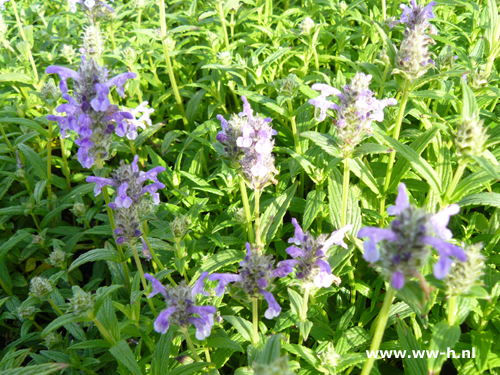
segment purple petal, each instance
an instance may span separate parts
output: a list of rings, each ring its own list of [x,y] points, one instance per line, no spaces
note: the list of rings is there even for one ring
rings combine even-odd
[[[315,285],[319,288],[324,287],[330,287],[335,279],[335,276],[332,275],[330,265],[325,260],[319,259],[315,261],[315,265],[319,266],[319,270],[318,274],[314,277],[314,281]]]
[[[109,87],[116,86],[117,90],[117,91],[122,98],[124,98],[125,94],[123,86],[128,79],[131,79],[136,78],[136,73],[132,72],[127,72],[114,77],[107,82],[107,86]]]
[[[151,298],[155,296],[155,295],[159,293],[163,294],[165,298],[167,297],[166,288],[162,285],[160,281],[159,281],[150,274],[149,273],[145,273],[144,275],[146,279],[150,281],[152,285],[153,289],[153,290],[148,296],[148,298]]]
[[[387,213],[392,216],[401,214],[405,209],[409,207],[409,198],[406,192],[406,187],[404,183],[400,183],[398,187],[398,195],[396,199],[396,205],[387,207]]]
[[[287,248],[286,251],[292,258],[303,257],[306,255],[304,251],[304,250],[295,246],[291,246]]]
[[[95,187],[94,188],[94,195],[96,196],[100,194],[103,187],[108,186],[116,186],[115,182],[112,179],[93,176],[90,176],[86,178],[86,182],[91,183],[96,183]]]
[[[204,281],[207,276],[208,276],[208,272],[203,272],[200,277],[196,282],[193,287],[191,293],[192,298],[194,299],[196,295],[197,294],[201,294],[207,296],[209,296],[209,293],[204,291]]]
[[[201,317],[189,317],[187,322],[194,324],[196,328],[196,338],[201,341],[205,339],[210,336],[211,332],[214,322],[213,314],[208,314]],[[211,307],[210,305],[206,307]]]
[[[268,308],[265,312],[264,316],[268,319],[273,319],[273,318],[278,316],[281,312],[281,308],[274,298],[273,294],[264,290],[259,291],[261,292],[268,303]]]
[[[459,205],[453,204],[448,207],[440,211],[431,217],[430,221],[434,228],[435,234],[442,239],[447,241],[451,239],[453,235],[451,231],[446,227],[449,223],[450,217],[451,216],[459,213],[460,209]]]
[[[395,289],[399,290],[403,287],[405,283],[405,279],[403,274],[399,271],[396,271],[393,275],[391,280],[391,284]]]
[[[219,298],[221,296],[225,293],[225,288],[227,284],[234,282],[242,281],[242,277],[240,275],[234,274],[226,274],[214,273],[216,274],[212,274],[208,277],[209,281],[214,281],[218,280],[219,281],[217,286],[215,289],[216,294]]]
[[[327,251],[333,244],[341,246],[346,249],[347,249],[347,245],[344,241],[344,237],[345,233],[352,229],[352,225],[348,224],[342,228],[332,233],[328,240],[324,243],[323,247],[323,251]]]
[[[300,246],[304,240],[304,234],[302,229],[295,218],[292,218],[292,223],[295,228],[294,237],[289,239],[288,242],[289,243],[293,243]]]
[[[363,258],[368,262],[372,263],[377,262],[380,256],[380,254],[375,242],[371,240],[367,241],[366,240],[363,244],[364,249]]]
[[[172,314],[176,311],[177,307],[173,306],[169,308],[165,310],[164,310],[160,313],[155,321],[154,326],[155,331],[163,334],[167,333],[169,326],[169,322],[168,320]]]

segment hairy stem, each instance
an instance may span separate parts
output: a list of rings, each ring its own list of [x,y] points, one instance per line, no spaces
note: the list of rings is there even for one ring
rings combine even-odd
[[[71,190],[70,175],[68,166],[66,153],[65,144],[64,138],[61,135],[60,139],[61,147],[61,152],[63,161],[63,165],[64,173],[65,175],[68,188],[68,192],[69,191]]]
[[[181,330],[183,334],[187,344],[192,354],[197,362],[203,362],[199,356],[190,337],[188,332],[187,327],[182,327]]]
[[[53,302],[51,298],[49,298],[48,301],[57,313],[57,314],[61,316],[64,315],[64,314],[58,306]]]
[[[252,299],[252,308],[253,328],[253,337],[254,345],[256,345],[259,341],[259,326],[258,328],[259,321],[258,310],[259,310],[258,306],[258,302],[259,302],[257,298]]]
[[[94,318],[93,321],[94,323],[97,327],[104,338],[109,342],[114,345],[116,344],[116,341],[112,336],[105,326],[96,318]]]
[[[137,250],[135,243],[132,247],[133,252],[135,261],[140,275],[141,281],[143,285],[144,290],[147,290],[148,286],[145,278],[144,273],[141,262]],[[147,298],[148,303],[154,315],[156,315],[156,310],[151,299]]]
[[[259,251],[263,251],[263,249],[260,249],[261,245],[262,245],[261,241],[260,228],[260,219],[259,215],[260,207],[260,190],[256,189],[254,194],[255,208],[254,206],[255,224],[255,231],[256,245],[259,249]]]
[[[248,239],[250,243],[254,243],[255,240],[253,231],[252,222],[252,218],[246,186],[243,175],[239,174],[238,176],[241,195],[244,208],[246,222]]]
[[[456,297],[450,296],[448,300],[447,309],[448,309],[447,314],[447,316],[448,322],[450,326],[455,324],[456,318]]]

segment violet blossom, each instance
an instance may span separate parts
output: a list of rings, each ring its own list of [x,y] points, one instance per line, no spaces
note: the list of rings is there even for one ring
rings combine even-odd
[[[212,306],[200,306],[196,305],[196,295],[201,294],[206,296],[209,294],[203,291],[204,280],[209,273],[204,271],[193,287],[188,286],[184,280],[178,285],[172,288],[170,285],[164,286],[158,280],[146,272],[145,278],[152,283],[153,291],[147,297],[151,298],[157,294],[162,294],[166,304],[166,309],[161,312],[156,319],[154,325],[155,332],[166,334],[171,324],[176,325],[182,328],[186,328],[191,324],[195,325],[196,329],[196,338],[201,341],[210,336],[212,328],[214,324],[214,315],[216,312],[216,308]]]
[[[122,137],[126,137],[131,140],[135,140],[138,135],[138,128],[145,130],[147,126],[151,126],[152,122],[150,118],[150,114],[154,112],[154,109],[145,107],[148,103],[147,101],[143,101],[139,106],[134,109],[124,109],[134,117],[131,119],[124,119],[117,127],[115,131],[118,136]]]
[[[318,121],[322,121],[326,119],[328,109],[335,110],[337,114],[336,127],[342,153],[344,157],[350,157],[354,149],[362,140],[366,133],[372,133],[371,123],[374,121],[381,122],[384,118],[384,107],[391,105],[396,105],[397,101],[393,98],[378,100],[369,88],[370,82],[373,76],[358,72],[352,79],[349,85],[345,85],[342,92],[326,84],[313,84],[311,89],[321,91],[319,96],[309,100],[309,103],[315,107],[315,117]],[[337,96],[340,103],[337,104],[327,99],[332,95]]]
[[[272,293],[266,289],[272,288],[272,281],[277,277],[284,277],[294,270],[292,267],[286,264],[278,268],[274,268],[274,260],[272,256],[260,254],[257,250],[252,251],[251,245],[246,242],[247,254],[244,260],[240,262],[240,267],[237,274],[214,273],[209,276],[210,281],[218,281],[218,286],[214,289],[218,297],[222,296],[225,292],[226,286],[231,283],[235,283],[241,289],[246,292],[251,299],[265,298],[268,304],[268,308],[264,314],[267,319],[271,319],[278,316],[281,312],[281,308],[275,299]]]
[[[431,57],[429,50],[429,44],[435,44],[435,41],[426,33],[428,28],[430,29],[430,34],[437,34],[436,30],[427,20],[435,18],[433,11],[436,2],[432,1],[424,7],[417,4],[415,0],[410,0],[411,8],[404,4],[401,5],[403,12],[400,20],[390,23],[391,27],[400,23],[406,24],[404,38],[397,53],[395,73],[399,73],[407,79],[413,81],[426,73],[435,64]]]
[[[95,183],[94,192],[95,196],[99,195],[105,186],[112,186],[117,189],[116,196],[113,202],[108,205],[115,211],[116,229],[114,233],[117,237],[116,243],[120,245],[123,244],[134,245],[137,238],[141,236],[139,213],[143,211],[143,206],[149,204],[145,197],[146,193],[152,196],[153,202],[157,206],[160,202],[158,190],[166,186],[157,179],[157,174],[166,171],[164,167],[158,166],[146,172],[139,170],[138,163],[139,158],[136,154],[131,164],[127,164],[122,160],[120,166],[111,173],[109,178],[90,176],[85,180],[90,183]],[[145,185],[147,180],[153,181],[153,184]]]
[[[438,279],[443,279],[448,273],[453,262],[452,256],[462,262],[467,260],[464,250],[458,246],[448,242],[452,237],[452,233],[447,227],[451,216],[457,214],[460,209],[457,204],[453,204],[433,215],[426,213],[424,209],[410,205],[408,196],[405,189],[405,184],[401,183],[398,188],[398,194],[395,205],[388,207],[387,214],[395,216],[388,229],[372,227],[365,227],[359,231],[358,236],[370,238],[364,244],[364,259],[380,268],[385,277],[389,278],[393,287],[399,289],[403,288],[406,279],[416,276],[420,277],[419,269],[424,266],[430,253],[429,246],[435,248],[439,254],[439,258],[433,269],[434,276]]]
[[[315,240],[309,231],[304,232],[294,217],[291,221],[295,228],[294,237],[290,238],[287,242],[294,244],[286,249],[287,253],[294,259],[282,261],[278,263],[278,268],[283,267],[288,267],[297,268],[297,278],[303,282],[306,288],[313,284],[318,288],[325,287],[329,287],[334,283],[338,286],[342,280],[332,274],[331,266],[328,262],[327,252],[333,245],[337,245],[347,248],[347,244],[343,241],[345,233],[351,229],[353,225],[347,225],[329,235],[323,234],[319,235]]]
[[[262,189],[270,182],[276,183],[274,175],[278,173],[274,164],[274,157],[272,153],[274,143],[273,136],[278,134],[270,125],[271,119],[255,115],[246,97],[242,95],[243,107],[243,111],[237,115],[233,114],[228,122],[221,114],[216,117],[221,121],[222,130],[216,135],[216,140],[223,144],[225,155],[233,164],[239,163],[250,187],[253,189]]]

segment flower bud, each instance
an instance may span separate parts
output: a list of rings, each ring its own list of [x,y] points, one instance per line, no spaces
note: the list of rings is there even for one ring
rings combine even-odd
[[[242,224],[246,223],[246,217],[245,212],[243,208],[238,208],[234,214],[234,220]]]
[[[61,342],[62,342],[62,333],[52,332],[46,336],[45,337],[45,346],[49,349],[55,346]]]
[[[290,98],[294,98],[296,95],[298,90],[298,86],[299,84],[297,76],[294,74],[289,74],[286,78],[281,80],[280,95]]]
[[[318,353],[320,358],[321,364],[324,367],[331,373],[335,373],[335,368],[338,364],[341,358],[341,357],[336,351],[334,345],[330,341],[323,350]]]
[[[207,34],[207,39],[212,48],[214,48],[217,44],[219,39],[218,35],[210,31],[208,31]]]
[[[64,58],[71,64],[73,63],[72,61],[76,53],[75,49],[72,46],[68,45],[64,45],[62,49],[61,50],[61,56]]]
[[[303,34],[310,35],[313,30],[315,26],[315,22],[309,17],[306,17],[299,25],[300,30],[301,28],[301,33]]]
[[[167,35],[164,41],[165,44],[168,51],[170,52],[174,51],[176,45],[176,41],[169,35]]]
[[[83,39],[83,47],[85,55],[93,58],[97,58],[103,53],[104,49],[104,40],[101,32],[98,26],[90,24],[92,25],[87,26],[84,32]]]
[[[58,267],[63,268],[65,263],[66,253],[60,249],[56,248],[49,256],[48,262],[54,267]]]
[[[252,366],[254,371],[254,375],[290,375],[295,374],[289,370],[288,363],[288,358],[286,355],[277,358],[270,364],[266,364],[258,363],[254,362]]]
[[[37,234],[39,235],[32,235],[32,244],[34,245],[38,245],[42,247],[44,246],[45,240],[44,236],[41,234]]]
[[[56,103],[60,96],[59,90],[58,89],[55,84],[53,78],[49,79],[47,83],[45,83],[40,92],[39,95],[42,100],[50,106],[52,106]]]
[[[22,320],[32,319],[36,311],[36,310],[35,306],[29,306],[24,309],[21,309],[21,307],[18,307],[16,311],[19,318]]]
[[[30,294],[40,299],[40,300],[44,300],[48,299],[49,296],[53,290],[53,287],[49,280],[43,277],[41,277],[37,276],[31,280],[30,287]]]
[[[69,301],[70,309],[69,307],[68,312],[72,312],[78,314],[84,313],[93,308],[94,304],[93,297],[91,292],[86,292],[78,286],[73,286],[72,288],[73,294],[73,298],[70,298]]]
[[[467,256],[467,260],[464,262],[454,262],[446,279],[446,284],[448,292],[451,296],[457,296],[468,293],[473,286],[481,284],[481,280],[480,279],[484,273],[483,271],[485,266],[485,257],[480,253],[483,246],[482,242],[470,245],[462,245]]]
[[[177,215],[173,221],[169,223],[171,231],[173,235],[176,239],[181,239],[185,236],[188,231],[191,224],[191,220],[190,220],[188,215]]]
[[[86,212],[87,208],[84,204],[79,202],[75,202],[73,207],[71,210],[76,217],[78,218],[82,218],[86,216]]]
[[[226,65],[227,66],[231,65],[232,61],[232,57],[230,52],[228,51],[223,51],[225,52],[220,52],[217,54],[218,60],[222,65]]]
[[[121,53],[127,66],[131,66],[136,62],[137,58],[137,54],[135,49],[129,46],[130,47],[125,48]]]
[[[487,129],[483,127],[484,120],[480,120],[478,117],[474,116],[471,118],[466,118],[459,124],[455,133],[455,139],[454,141],[457,155],[462,156],[462,155],[469,156],[481,156],[485,149],[485,144],[488,138],[486,133]]]

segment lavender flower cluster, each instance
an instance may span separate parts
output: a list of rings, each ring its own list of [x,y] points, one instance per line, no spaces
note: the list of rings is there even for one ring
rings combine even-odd
[[[341,143],[340,147],[344,157],[349,157],[352,153],[354,149],[362,140],[365,133],[372,133],[371,125],[372,121],[382,122],[384,118],[384,113],[383,111],[386,106],[398,104],[396,100],[392,98],[381,100],[377,100],[369,87],[372,76],[357,72],[352,79],[349,85],[345,85],[342,92],[337,89],[326,84],[313,84],[312,89],[322,92],[319,96],[308,101],[315,107],[315,117],[318,121],[322,121],[326,119],[328,109],[336,110],[337,114],[336,129],[337,127],[337,135]],[[340,105],[326,99],[333,95],[337,96],[340,101]]]
[[[270,180],[274,182],[274,175],[278,173],[274,164],[274,157],[272,153],[275,141],[271,138],[278,133],[269,125],[272,120],[269,118],[263,118],[257,115],[253,116],[253,111],[246,97],[242,95],[243,107],[243,111],[237,115],[233,114],[228,122],[221,114],[216,117],[221,121],[222,130],[217,134],[216,139],[224,145],[224,150],[226,155],[233,163],[238,162],[252,189],[263,189]]]
[[[421,278],[419,269],[424,266],[430,253],[429,246],[433,247],[438,251],[439,259],[435,264],[433,269],[434,275],[437,279],[443,279],[449,271],[454,257],[463,262],[467,260],[464,250],[448,241],[452,239],[452,233],[447,227],[451,216],[459,212],[458,204],[453,204],[433,215],[426,213],[424,209],[410,205],[405,184],[401,182],[396,200],[396,205],[388,207],[387,211],[388,215],[395,215],[395,219],[390,223],[390,229],[371,227],[362,228],[358,233],[358,237],[366,237],[370,239],[364,242],[364,259],[381,269],[383,275],[391,280],[392,286],[396,289],[400,289],[405,285],[405,280],[415,276]]]
[[[158,205],[160,202],[158,190],[162,189],[166,186],[157,180],[157,174],[166,171],[164,167],[158,166],[146,172],[139,170],[138,163],[139,158],[136,154],[131,164],[127,164],[122,160],[120,166],[110,174],[111,178],[107,178],[92,176],[87,177],[86,181],[90,183],[96,183],[94,192],[96,196],[100,194],[102,189],[107,186],[112,186],[118,189],[115,200],[108,205],[116,212],[116,228],[114,233],[117,237],[116,243],[120,245],[124,244],[133,245],[136,239],[142,235],[140,228],[139,212],[144,211],[144,206],[149,204],[144,194],[149,193],[153,199],[153,204]],[[144,185],[147,180],[154,182],[148,185]]]
[[[208,296],[208,293],[203,291],[204,281],[209,272],[204,272],[191,289],[183,280],[179,285],[173,287],[169,286],[165,287],[155,278],[149,274],[145,274],[145,278],[149,280],[152,284],[153,290],[147,297],[151,298],[157,294],[163,294],[167,308],[161,312],[155,320],[154,327],[157,332],[165,334],[168,331],[170,324],[176,325],[183,328],[187,328],[190,324],[194,324],[196,328],[196,339],[203,340],[210,335],[214,322],[215,307],[211,306],[196,306],[196,295],[200,294]]]
[[[390,25],[392,27],[400,23],[406,24],[404,38],[397,53],[395,73],[399,73],[407,79],[413,81],[426,73],[434,64],[429,51],[429,44],[435,44],[434,39],[427,35],[427,29],[430,29],[430,34],[434,35],[438,33],[435,28],[427,21],[436,17],[433,12],[433,8],[436,4],[435,0],[431,2],[425,7],[418,5],[415,0],[410,0],[411,8],[404,4],[401,5],[403,12],[400,20],[392,22]]]
[[[70,7],[71,12],[75,13],[77,10],[76,4],[81,4],[82,9],[92,23],[93,23],[100,19],[107,14],[114,12],[113,8],[103,0],[68,0]],[[111,0],[112,2],[115,0]]]
[[[296,276],[304,285],[307,288],[314,284],[317,288],[324,287],[329,287],[334,283],[339,286],[341,279],[332,274],[331,267],[327,260],[327,252],[333,245],[337,245],[347,248],[347,244],[343,241],[345,233],[351,229],[353,225],[347,225],[340,229],[334,232],[329,236],[322,233],[316,240],[309,231],[304,232],[294,217],[291,222],[295,228],[294,237],[290,238],[287,242],[294,244],[286,249],[287,253],[294,259],[290,260],[285,260],[278,263],[278,268],[285,268],[287,269],[297,267],[297,271]]]

